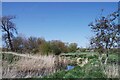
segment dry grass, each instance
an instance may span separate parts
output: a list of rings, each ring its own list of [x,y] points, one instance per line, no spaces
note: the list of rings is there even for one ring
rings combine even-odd
[[[104,72],[107,76],[109,78],[119,78],[119,74],[118,69],[119,71],[119,65],[117,64],[112,64],[110,65],[106,65],[105,69],[104,67]]]
[[[0,80],[2,77],[2,60],[0,60]]]
[[[67,59],[59,57],[59,56],[50,55],[46,56],[47,55],[34,55],[34,57],[39,57],[38,59],[36,58],[31,59],[33,58],[23,58],[23,56],[20,60],[13,64],[9,64],[4,62],[3,67],[4,67],[3,76],[5,78],[18,78],[33,77],[39,77],[37,76],[41,77],[45,75],[47,75],[57,72],[55,71],[59,71],[59,70],[64,68],[69,62]]]
[[[16,65],[18,66],[16,67],[20,67],[18,68],[22,70],[23,69],[34,69],[32,68],[36,69],[40,69],[44,67],[48,68],[49,67],[53,67],[54,65],[55,58],[54,57],[50,55],[51,56],[40,56],[41,59],[30,59],[22,58],[22,59],[18,61]]]

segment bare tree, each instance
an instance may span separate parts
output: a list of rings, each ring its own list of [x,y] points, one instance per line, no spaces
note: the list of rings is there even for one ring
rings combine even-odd
[[[15,16],[4,16],[0,18],[0,26],[2,30],[3,33],[2,36],[4,40],[4,43],[5,41],[8,46],[7,48],[10,48],[11,51],[15,51],[13,49],[12,40],[13,36],[14,38],[14,31],[17,35],[17,32],[16,27],[12,20],[13,19],[15,19]]]

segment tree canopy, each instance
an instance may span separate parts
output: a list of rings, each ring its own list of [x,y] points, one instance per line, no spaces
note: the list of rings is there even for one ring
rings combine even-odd
[[[95,36],[92,38],[90,43],[94,49],[95,48],[100,54],[102,53],[106,53],[108,57],[108,51],[113,48],[118,48],[119,46],[119,44],[118,44],[120,40],[120,29],[119,31],[120,27],[120,24],[118,22],[119,14],[117,10],[116,12],[112,12],[114,13],[107,15],[109,16],[103,16],[101,13],[100,18],[99,16],[96,20],[95,18],[95,22],[90,23],[89,26],[91,26],[92,31],[95,33]],[[103,13],[103,10],[102,11]]]

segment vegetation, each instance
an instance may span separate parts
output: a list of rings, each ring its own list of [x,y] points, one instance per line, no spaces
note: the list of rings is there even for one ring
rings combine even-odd
[[[103,78],[107,77],[103,74],[102,70],[98,69],[100,68],[91,67],[97,70],[94,70],[90,69],[89,72],[86,71],[78,66],[76,67],[72,70],[66,71],[61,71],[49,76],[43,78]]]
[[[101,58],[102,58],[102,53],[105,53],[106,55],[105,65],[107,62],[108,57],[109,53],[108,55],[110,49],[114,48],[118,48],[119,37],[120,33],[119,29],[120,25],[116,23],[115,22],[116,18],[117,20],[119,15],[117,10],[116,12],[114,12],[111,14],[105,17],[106,16],[100,15],[100,16],[97,20],[96,18],[94,23],[90,23],[89,26],[91,26],[92,31],[96,34],[95,35],[91,40],[91,43],[92,47],[96,49],[96,51],[98,51]]]
[[[58,72],[54,74],[47,76],[43,77],[46,78],[106,78],[106,76],[103,72],[101,67],[100,66],[99,59],[98,61],[95,57],[91,59],[88,64],[87,64],[83,67],[81,67],[77,65],[74,69],[70,70],[66,70]]]
[[[75,52],[76,52],[77,48],[77,44],[75,43],[73,43],[67,44],[59,40],[55,40],[47,41],[43,38],[39,38],[33,37],[26,38],[22,36],[21,36],[17,35],[19,36],[13,38],[12,41],[13,48],[15,52],[22,53],[36,54],[37,53],[43,55],[43,54],[46,55],[52,54],[59,55],[60,53]],[[9,50],[8,48],[4,47],[3,46],[3,51],[5,51]]]
[[[53,62],[57,62],[56,61],[56,57],[51,55],[47,56],[43,55],[38,57],[40,58],[36,59],[32,59],[20,58],[16,58],[18,57],[11,54],[4,54],[3,59],[3,61],[7,61],[13,66],[12,64],[16,61],[16,65],[18,65],[13,67],[19,67],[16,69],[19,70],[17,74],[16,72],[15,75],[23,77],[21,76],[24,76],[26,74],[30,74],[29,71],[31,71],[33,76],[34,77],[39,78],[37,79],[41,79],[41,78],[41,77],[37,76],[39,73],[39,75],[43,74],[42,79],[53,78],[66,78],[64,79],[69,78],[108,78],[108,73],[104,73],[107,71],[111,70],[113,72],[115,71],[117,74],[117,69],[119,68],[115,68],[115,65],[114,65],[112,69],[108,67],[108,69],[105,65],[101,65],[99,59],[98,60],[98,55],[95,53],[85,52],[87,53],[83,52],[85,53],[72,53],[72,54],[71,57],[67,56],[62,57],[62,56],[58,58],[57,59],[59,60],[57,64]],[[110,65],[116,64],[114,62],[118,61],[119,57],[113,53],[114,54],[110,54],[108,58],[108,64],[112,64]],[[81,55],[81,58],[86,59],[84,58],[88,58],[88,63],[86,64],[82,67],[81,67],[78,65],[77,65],[76,61],[78,57],[80,57]],[[67,70],[67,65],[75,66],[76,67],[70,70]],[[77,54],[78,54],[80,55],[76,57],[73,56]],[[116,74],[112,74],[113,77]],[[56,71],[57,69],[57,72],[54,73],[54,71]],[[40,67],[39,64],[42,64]],[[109,74],[110,78],[112,77]],[[30,79],[34,80],[34,78],[33,78]],[[45,74],[49,74],[47,75],[45,75]],[[71,53],[67,53],[70,54],[71,54]],[[42,63],[41,61],[42,59]],[[105,70],[104,68],[105,66]],[[111,73],[110,71],[109,73]],[[110,61],[112,62],[109,62]]]

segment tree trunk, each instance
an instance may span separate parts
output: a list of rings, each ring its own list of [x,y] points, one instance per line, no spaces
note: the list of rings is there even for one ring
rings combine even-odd
[[[103,63],[102,62],[102,53],[99,53],[99,60],[102,66]]]
[[[10,35],[11,34],[7,31],[8,36],[8,40],[11,51],[13,51],[13,47],[12,42]]]
[[[108,47],[108,42],[106,42],[106,58],[104,64],[107,64],[108,56],[108,49],[107,45]]]

